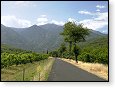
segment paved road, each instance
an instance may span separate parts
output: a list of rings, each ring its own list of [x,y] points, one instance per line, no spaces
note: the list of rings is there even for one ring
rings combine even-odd
[[[61,60],[57,58],[57,60],[56,58],[52,68],[51,72],[49,76],[48,81],[107,81],[105,80],[100,78],[92,74],[87,72],[88,71],[85,71],[75,66]]]

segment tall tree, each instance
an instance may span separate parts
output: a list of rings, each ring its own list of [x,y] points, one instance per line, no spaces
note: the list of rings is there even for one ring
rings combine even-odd
[[[65,23],[64,27],[64,31],[60,34],[63,35],[65,42],[68,42],[69,44],[69,50],[71,53],[72,44],[72,40],[70,36],[69,37],[70,30],[74,28],[75,26],[72,22],[69,22]]]
[[[89,29],[85,27],[83,27],[83,24],[78,24],[78,25],[74,22],[67,22],[66,24],[65,22],[64,29],[64,30],[61,34],[64,36],[65,42],[69,42],[70,46],[70,50],[72,46],[72,42],[74,46],[74,52],[76,61],[77,63],[77,57],[79,53],[78,48],[77,50],[76,44],[82,41],[85,41],[86,34],[87,36],[89,33]]]

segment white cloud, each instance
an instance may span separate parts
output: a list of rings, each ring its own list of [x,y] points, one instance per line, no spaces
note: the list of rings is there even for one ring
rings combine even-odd
[[[104,27],[104,26],[108,25],[108,12],[103,12],[103,13],[99,11],[101,10],[98,9],[96,10],[97,12],[81,11],[78,11],[78,13],[86,15],[90,15],[94,16],[90,19],[85,19],[77,23],[83,23],[85,27],[87,27],[94,30],[99,30],[99,29]],[[105,8],[105,6],[101,6],[97,5],[96,7],[99,8]]]
[[[52,20],[50,23],[53,23],[57,25],[61,25],[61,26],[65,24],[65,22],[61,21]]]
[[[31,21],[23,19],[20,19],[13,15],[9,15],[5,16],[1,16],[1,23],[6,26],[11,27],[22,28],[29,27],[33,25]],[[53,20],[49,21],[47,17],[46,19],[46,15],[41,15],[39,18],[38,17],[36,21],[38,22],[35,24],[39,25],[43,25],[49,23],[53,23],[57,25],[65,25],[63,24],[66,22]]]
[[[86,19],[84,20],[79,22],[79,23],[83,23],[85,25],[83,26],[91,29],[96,30],[97,30],[104,27],[104,26],[108,25],[108,22],[104,21],[97,21],[93,19]]]
[[[46,17],[46,15],[41,15],[41,17]]]
[[[72,18],[68,18],[68,21],[72,22],[76,22],[76,20]]]
[[[106,12],[102,13],[98,13],[97,15],[99,16],[96,18],[93,19],[95,20],[99,20],[108,21],[108,13]]]
[[[21,24],[24,29],[24,27],[28,27],[32,26],[31,22],[27,20],[25,20],[19,19],[18,22],[20,26]]]
[[[102,8],[106,8],[106,7],[102,5],[98,5],[95,7],[102,9]]]
[[[48,18],[46,18],[46,15],[41,15],[41,17],[37,18],[37,25],[43,25],[48,23]],[[44,16],[45,16],[45,17],[44,18]]]
[[[51,20],[50,22],[46,15],[42,15],[38,18],[37,19],[37,25],[43,25],[48,23],[52,23],[58,25],[64,25],[64,22],[62,21]]]
[[[99,12],[100,12],[100,9],[95,10]]]
[[[96,13],[89,12],[90,14],[88,15],[93,15],[93,18],[89,19],[85,19],[77,23],[83,23],[85,27],[87,27],[94,30],[99,30],[99,29],[104,27],[104,26],[108,25],[108,13],[106,12],[100,13],[102,12],[94,12]]]
[[[92,15],[94,14],[88,11],[84,11],[86,10],[82,11],[78,11],[78,13],[83,14]]]
[[[30,21],[24,19],[20,19],[13,15],[8,15],[6,16],[1,16],[1,23],[4,25],[11,27],[22,28],[26,27],[30,27],[32,25]]]
[[[49,19],[43,17],[41,18],[37,18],[37,22],[47,22],[48,20]]]

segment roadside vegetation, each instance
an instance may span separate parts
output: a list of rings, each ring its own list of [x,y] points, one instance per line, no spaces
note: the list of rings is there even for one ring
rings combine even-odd
[[[50,59],[48,54],[41,54],[29,51],[13,48],[8,47],[10,46],[2,45],[1,52],[2,50],[1,57],[1,80],[4,81],[46,81],[50,72],[52,65],[54,60],[51,57]]]
[[[90,29],[84,28],[82,24],[78,25],[77,25],[73,22],[74,23],[70,22],[69,22],[64,25],[64,29],[63,33],[60,34],[64,36],[64,38],[65,42],[61,44],[61,45],[57,50],[50,52],[50,56],[51,55],[55,57],[60,57],[70,59],[76,60],[76,62],[79,61],[94,63],[97,63],[108,64],[108,39],[107,37],[109,36],[103,36],[95,39],[86,43],[84,42],[86,41],[85,38],[87,36],[90,34],[88,31]],[[81,43],[85,43],[85,45],[80,45]]]
[[[54,59],[50,58],[47,59],[31,63],[22,64],[15,66],[17,65],[14,65],[1,69],[1,81],[47,81],[48,77],[52,67]]]

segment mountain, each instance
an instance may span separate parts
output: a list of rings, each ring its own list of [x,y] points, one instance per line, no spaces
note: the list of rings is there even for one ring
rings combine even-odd
[[[24,43],[28,41],[24,38],[18,33],[11,28],[12,27],[7,27],[3,25],[1,25],[1,43],[6,44],[7,44],[18,47],[18,46],[26,46],[26,43]],[[22,47],[22,48],[23,48],[24,47]]]
[[[87,40],[94,39],[94,38],[106,36],[108,34],[102,34],[101,32],[90,29],[90,33],[88,37],[87,36]]]
[[[32,26],[27,28],[19,28],[7,27],[1,24],[1,43],[10,45],[15,47],[24,49],[29,50],[41,52],[48,50],[50,50],[48,51],[54,50],[60,46],[60,45],[63,41],[63,36],[60,36],[60,34],[63,30],[63,26],[56,25],[54,24],[47,24],[39,26],[35,25]],[[103,36],[105,35],[101,33],[93,30],[90,30],[90,34],[87,38],[88,41],[90,41],[95,38],[102,36]]]

